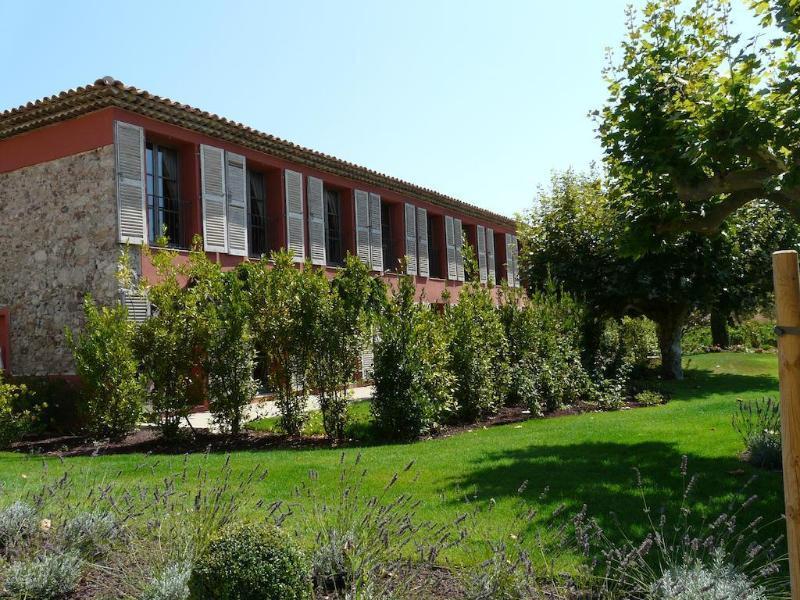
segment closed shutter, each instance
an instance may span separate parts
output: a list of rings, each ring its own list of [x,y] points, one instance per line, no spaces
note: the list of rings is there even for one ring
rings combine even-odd
[[[356,189],[355,194],[356,239],[356,247],[357,255],[362,262],[368,266],[371,266],[371,248],[370,241],[369,216],[370,211],[369,206],[369,196],[367,192]]]
[[[429,277],[430,273],[429,264],[428,231],[427,210],[423,208],[417,208],[416,221],[417,228],[418,268],[418,274],[423,277]]]
[[[455,250],[457,273],[457,281],[465,281],[465,277],[463,255],[463,232],[462,221],[459,219],[454,219]]]
[[[373,379],[374,369],[374,354],[371,348],[362,351],[360,356],[362,372],[362,381],[368,381]]]
[[[513,241],[512,245],[512,249],[514,268],[514,287],[520,287],[521,280],[520,279],[519,256],[519,248],[518,241],[516,236],[512,236]]]
[[[486,247],[485,228],[479,224],[477,227],[477,246],[478,260],[480,283],[487,284],[487,258]]]
[[[489,228],[486,231],[486,247],[487,269],[488,280],[492,286],[497,283],[496,274],[495,249],[494,238],[494,233],[493,229]]]
[[[516,244],[514,236],[510,234],[505,234],[507,270],[507,281],[510,287],[516,287],[517,278],[516,275],[516,263],[515,259],[516,251]]]
[[[115,142],[119,242],[141,245],[147,242],[147,235],[145,169],[145,147],[144,131],[141,127],[119,121],[115,122]]]
[[[381,208],[381,197],[377,194],[369,193],[370,219],[369,225],[370,239],[371,269],[382,273],[384,269],[383,260],[382,231]]]
[[[237,256],[248,256],[247,202],[246,179],[246,162],[244,156],[226,151],[226,167],[225,180],[227,192],[228,253]]]
[[[457,273],[458,275],[457,265],[455,243],[454,221],[453,218],[449,216],[445,216],[445,227],[446,247],[448,271],[447,276],[449,280],[457,280]]]
[[[138,323],[145,321],[149,317],[151,313],[149,300],[146,294],[138,290],[122,289],[120,292],[122,306],[126,307],[128,320]]]
[[[411,204],[405,203],[405,253],[407,261],[407,274],[414,275],[418,273],[416,226],[416,208]]]
[[[206,145],[200,145],[201,165],[201,191],[203,210],[203,222],[204,250],[215,252],[227,252],[227,247],[226,193],[225,182],[225,165],[224,150]]]
[[[325,214],[325,209],[323,189],[323,181],[314,177],[308,177],[307,182],[307,195],[309,230],[309,244],[311,260],[312,264],[326,266]]]
[[[287,234],[287,250],[292,253],[294,262],[305,262],[305,234],[303,188],[303,178],[300,173],[287,169],[284,173],[286,202]]]

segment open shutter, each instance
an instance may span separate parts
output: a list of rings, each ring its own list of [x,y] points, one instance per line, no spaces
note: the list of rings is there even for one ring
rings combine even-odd
[[[122,289],[120,292],[120,298],[122,305],[126,308],[128,320],[133,322],[140,323],[149,318],[151,313],[149,300],[146,294],[138,290]]]
[[[497,284],[496,273],[495,252],[494,237],[494,233],[493,229],[489,228],[486,231],[486,247],[487,271],[488,281],[493,285]]]
[[[516,245],[514,236],[510,234],[505,234],[506,256],[506,272],[508,285],[516,288],[516,280],[515,247]]]
[[[303,178],[300,173],[286,169],[284,173],[286,202],[287,234],[287,248],[293,255],[294,262],[305,262],[305,235],[303,189]]]
[[[228,254],[247,257],[248,251],[247,200],[246,181],[246,162],[244,156],[230,152],[226,152],[226,169],[225,178],[227,199]]]
[[[457,276],[458,281],[465,281],[465,277],[463,255],[463,232],[462,221],[459,219],[454,219],[455,253],[456,258]]]
[[[368,381],[373,379],[374,360],[374,354],[371,348],[362,351],[360,355],[362,374],[362,381]]]
[[[520,280],[519,257],[519,250],[518,241],[516,236],[512,236],[512,251],[514,267],[514,287],[520,287]]]
[[[479,224],[477,227],[477,246],[478,262],[480,282],[486,285],[487,281],[487,260],[486,247],[485,228]]]
[[[418,259],[418,275],[424,277],[429,277],[430,273],[429,266],[428,231],[427,210],[423,208],[417,208],[416,221]]]
[[[323,181],[314,177],[308,177],[307,182],[307,195],[309,230],[309,242],[311,261],[313,265],[326,265],[325,217],[325,212],[323,188]]]
[[[356,247],[357,255],[362,262],[368,266],[371,266],[371,258],[370,235],[369,222],[370,218],[369,201],[369,196],[367,192],[356,189],[355,194],[356,241]]]
[[[418,274],[416,234],[416,209],[412,204],[406,203],[404,207],[405,211],[405,254],[407,261],[407,274],[414,275]]]
[[[203,227],[204,247],[205,251],[220,252],[227,252],[226,188],[225,183],[225,161],[223,149],[201,144],[200,148],[201,166],[201,188],[203,211]]]
[[[380,272],[384,271],[383,258],[382,233],[381,206],[381,198],[378,194],[370,193],[369,196],[370,218],[369,222],[371,266],[372,270]]]
[[[447,276],[449,280],[457,280],[457,273],[458,275],[457,265],[455,243],[455,235],[454,222],[453,218],[449,216],[445,216],[445,227],[446,247],[448,271]]]
[[[141,127],[119,121],[115,122],[115,142],[119,242],[141,245],[147,242],[145,168],[145,148],[144,131]]]

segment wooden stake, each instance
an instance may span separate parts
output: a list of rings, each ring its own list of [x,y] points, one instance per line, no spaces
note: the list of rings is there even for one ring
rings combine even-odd
[[[783,474],[788,553],[792,594],[792,600],[800,600],[800,338],[800,329],[778,334],[778,346]],[[800,328],[800,273],[798,267],[798,255],[796,251],[781,251],[773,253],[773,268],[777,327]]]

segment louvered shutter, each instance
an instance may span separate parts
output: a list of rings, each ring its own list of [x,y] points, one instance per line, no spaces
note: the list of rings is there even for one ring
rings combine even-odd
[[[228,254],[247,257],[248,251],[247,201],[246,180],[246,161],[244,156],[226,151],[226,169],[225,178],[227,199]]]
[[[516,287],[516,282],[517,280],[516,275],[515,252],[515,243],[514,236],[510,234],[505,234],[506,254],[506,261],[507,281],[510,287]]]
[[[416,223],[416,208],[411,204],[407,203],[404,205],[405,223],[405,254],[407,262],[407,274],[413,275],[417,275],[418,271],[417,250]]]
[[[294,262],[305,262],[305,234],[303,188],[303,178],[300,173],[287,169],[284,173],[286,202],[287,234],[287,250],[292,253]]]
[[[448,271],[447,277],[451,280],[457,280],[458,276],[455,243],[455,237],[454,222],[453,218],[449,216],[445,216],[445,227],[446,247]]]
[[[308,177],[307,182],[307,195],[309,230],[309,245],[312,264],[326,266],[325,213],[323,183],[320,179],[313,177]]]
[[[374,354],[371,348],[362,351],[360,357],[361,361],[362,375],[362,381],[368,381],[373,378],[374,360]]]
[[[459,219],[454,219],[455,252],[457,272],[457,279],[462,282],[465,281],[465,277],[463,255],[463,230],[462,221]]]
[[[519,257],[519,250],[518,241],[516,236],[512,236],[512,249],[514,268],[514,287],[520,287],[520,280]]]
[[[224,150],[206,145],[200,145],[201,167],[201,190],[203,210],[203,225],[204,247],[205,251],[220,252],[227,252],[226,190],[225,185],[225,165]]]
[[[488,281],[493,285],[497,283],[496,274],[495,252],[494,237],[494,231],[490,228],[486,228],[486,247],[487,271]]]
[[[418,259],[418,274],[423,277],[429,277],[430,273],[429,264],[428,233],[428,229],[427,210],[423,208],[417,208],[416,220]]]
[[[485,228],[479,224],[477,227],[477,246],[478,260],[480,283],[487,284],[487,260],[486,247]]]
[[[138,290],[124,289],[120,291],[120,298],[122,305],[126,308],[128,320],[138,323],[145,321],[151,315],[149,299],[146,294]]]
[[[144,131],[141,127],[119,121],[115,122],[115,143],[119,242],[141,245],[147,242],[146,196],[145,175],[145,147]]]
[[[368,193],[360,190],[355,190],[355,197],[356,237],[356,247],[357,255],[362,262],[368,266],[371,266],[370,230],[369,225],[370,218],[369,197]]]
[[[370,219],[370,243],[371,265],[372,270],[380,272],[384,271],[383,259],[381,205],[381,197],[377,194],[369,193]]]

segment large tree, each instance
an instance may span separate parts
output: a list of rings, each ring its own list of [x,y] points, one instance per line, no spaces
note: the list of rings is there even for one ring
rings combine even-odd
[[[779,240],[797,244],[797,226],[784,226],[785,220],[771,208],[753,205],[737,219],[725,224],[716,236],[707,236],[685,231],[634,258],[624,248],[625,225],[601,178],[595,174],[583,175],[568,172],[554,175],[550,188],[540,193],[534,209],[521,227],[522,251],[520,261],[524,280],[532,287],[550,276],[568,291],[584,299],[591,313],[598,317],[619,317],[626,314],[643,315],[656,322],[664,377],[681,378],[681,344],[682,330],[689,312],[696,308],[708,309],[717,304],[729,312],[740,310],[767,293],[765,260],[769,259],[767,247]]]
[[[658,247],[663,237],[679,232],[715,233],[732,213],[755,200],[769,200],[800,220],[800,4],[797,0],[751,0],[750,5],[764,30],[749,39],[733,32],[729,4],[726,0],[696,0],[688,7],[680,0],[649,1],[640,16],[630,11],[626,37],[605,73],[609,90],[607,106],[596,113],[610,179],[612,197],[625,221],[627,250]]]

